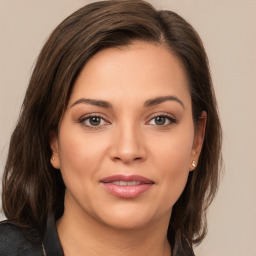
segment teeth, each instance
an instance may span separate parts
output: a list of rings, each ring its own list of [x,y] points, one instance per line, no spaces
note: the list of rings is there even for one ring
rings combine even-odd
[[[142,182],[134,181],[129,182],[123,181],[114,181],[109,183],[121,186],[131,186],[140,185],[141,183]]]
[[[128,182],[120,181],[120,184],[118,185],[123,186],[127,186],[128,184]]]

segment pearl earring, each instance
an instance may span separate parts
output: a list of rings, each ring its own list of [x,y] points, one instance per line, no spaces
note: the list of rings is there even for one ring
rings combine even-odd
[[[53,162],[55,159],[53,156],[52,158]]]
[[[192,165],[195,169],[196,165],[195,160],[192,161]]]

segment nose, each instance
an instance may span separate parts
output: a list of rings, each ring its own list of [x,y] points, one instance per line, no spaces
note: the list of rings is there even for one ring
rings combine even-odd
[[[113,161],[117,161],[122,162],[126,164],[130,164],[134,162],[140,162],[145,160],[146,158],[146,152],[145,143],[142,132],[141,132],[139,127],[134,126],[126,124],[121,127],[121,126],[116,128],[114,134],[113,133],[113,138],[111,143],[110,156]]]

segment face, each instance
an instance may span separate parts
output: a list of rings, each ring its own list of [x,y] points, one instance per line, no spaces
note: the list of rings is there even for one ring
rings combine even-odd
[[[81,72],[75,83],[67,108],[60,123],[58,135],[52,138],[51,145],[55,160],[51,160],[54,167],[60,169],[66,187],[65,202],[65,209],[72,209],[72,214],[78,218],[90,218],[106,225],[117,228],[133,228],[156,224],[160,221],[169,221],[172,208],[184,189],[189,172],[193,170],[192,161],[197,162],[202,144],[205,121],[194,128],[192,116],[191,99],[184,70],[178,59],[164,47],[156,44],[137,42],[129,46],[102,50],[90,59]]]

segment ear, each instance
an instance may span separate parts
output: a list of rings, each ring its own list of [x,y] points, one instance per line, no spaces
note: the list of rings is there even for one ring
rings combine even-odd
[[[198,161],[201,151],[204,139],[206,125],[207,117],[207,113],[204,111],[203,111],[199,120],[198,120],[195,128],[193,145],[191,153],[190,164],[191,162],[190,171],[191,171],[195,169],[198,162]]]
[[[59,153],[58,138],[56,132],[52,131],[51,133],[50,131],[50,146],[52,151],[52,155],[50,160],[52,165],[55,169],[60,169],[60,164]]]

